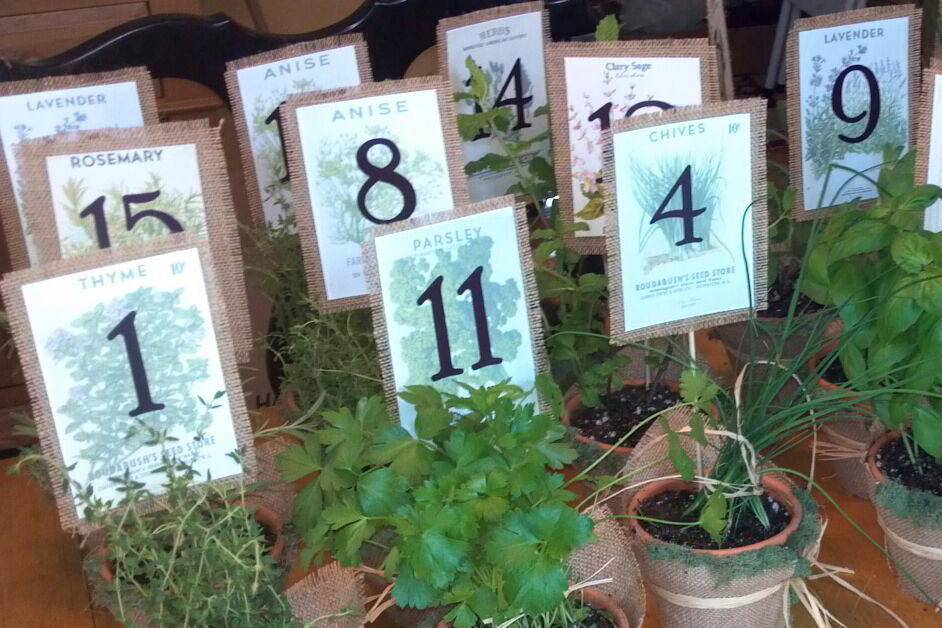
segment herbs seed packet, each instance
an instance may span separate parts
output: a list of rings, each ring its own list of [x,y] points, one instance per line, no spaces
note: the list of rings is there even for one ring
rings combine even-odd
[[[912,140],[914,113],[919,90],[921,12],[909,6],[871,8],[797,20],[789,36],[787,46],[787,94],[791,180],[797,191],[794,213],[795,220],[807,220],[826,215],[837,206],[854,201],[870,202],[879,195],[875,185],[887,148],[908,151]]]
[[[374,227],[451,209],[468,201],[450,86],[442,79],[436,77],[384,82],[322,93],[291,96],[284,107],[286,142],[298,226],[309,289],[317,308],[327,312],[369,307],[368,287],[364,276],[362,247],[370,239]]]
[[[366,44],[360,34],[348,34],[290,45],[227,63],[225,78],[236,127],[251,212],[258,225],[278,225],[293,215],[290,174],[284,152],[284,134],[280,107],[290,95],[353,86],[373,80]]]
[[[113,479],[126,476],[158,492],[166,477],[159,469],[164,453],[192,464],[202,477],[224,482],[255,475],[255,460],[251,432],[222,299],[221,286],[207,245],[182,235],[144,245],[103,251],[8,274],[0,286],[9,314],[15,342],[24,368],[43,452],[47,459],[62,527],[84,529],[81,493],[91,490],[96,499],[119,501],[122,495]],[[172,443],[154,444],[154,434],[165,431]]]
[[[376,229],[375,239],[367,247],[367,268],[377,344],[381,356],[388,406],[404,427],[414,434],[415,408],[398,396],[407,386],[429,385],[450,393],[463,393],[465,385],[476,386],[492,385],[506,380],[526,390],[533,390],[537,375],[549,369],[543,343],[541,316],[529,244],[525,207],[510,195],[447,212],[411,219]]]
[[[613,341],[620,344],[745,320],[753,309],[765,308],[767,299],[766,120],[766,101],[757,98],[686,107],[648,116],[616,121],[608,138],[606,153],[607,250],[610,288],[609,306]]]
[[[37,262],[37,250],[26,220],[26,199],[23,194],[24,179],[14,156],[14,146],[24,140],[85,130],[113,127],[122,128],[137,127],[158,122],[155,96],[151,77],[145,68],[130,68],[113,72],[53,77],[13,82],[0,83],[0,143],[3,149],[0,158],[0,215],[13,269],[23,269]]]
[[[602,181],[603,134],[614,121],[684,105],[693,105],[718,100],[717,50],[704,39],[660,39],[629,41],[549,44],[547,48],[551,112],[553,123],[554,159],[561,214],[568,223],[583,223],[588,228],[578,232],[570,244],[581,253],[604,254],[604,189]]]
[[[927,184],[942,185],[942,61],[935,60],[924,71],[922,77],[919,115],[917,128],[915,176],[917,184]],[[934,232],[942,231],[942,201],[936,201],[926,211],[924,219],[924,229]]]
[[[218,129],[209,128],[206,120],[153,125],[134,129],[106,129],[20,142],[14,152],[24,178],[27,224],[33,234],[39,263],[90,254],[102,249],[126,247],[183,232],[209,241],[214,258],[220,265],[219,271],[239,360],[247,359],[253,343],[237,220],[232,203],[226,163]]]
[[[542,2],[525,2],[519,4],[483,10],[439,21],[437,34],[440,75],[450,79],[458,114],[482,113],[482,109],[470,95],[471,76],[467,64],[469,59],[479,67],[487,78],[488,90],[487,108],[507,107],[512,114],[509,139],[503,141],[495,139],[493,130],[481,129],[473,139],[462,142],[470,199],[476,202],[512,193],[512,187],[518,181],[504,144],[510,142],[517,159],[529,168],[551,173],[551,161],[544,48],[549,38],[549,21]]]

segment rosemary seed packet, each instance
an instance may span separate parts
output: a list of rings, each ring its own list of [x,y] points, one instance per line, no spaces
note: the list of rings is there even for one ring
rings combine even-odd
[[[439,21],[437,37],[440,75],[450,78],[458,115],[480,113],[482,109],[470,96],[471,77],[467,64],[469,58],[479,67],[487,78],[488,96],[485,107],[489,110],[498,107],[508,108],[512,114],[508,141],[514,145],[515,157],[524,167],[551,169],[551,161],[544,48],[549,38],[549,19],[542,2],[525,2],[517,4],[478,11]],[[513,166],[496,156],[508,157],[508,149],[504,142],[493,137],[493,130],[484,128],[471,140],[462,142],[470,199],[475,202],[508,194],[518,179]]]
[[[942,185],[942,62],[935,60],[923,72],[922,79],[918,122],[917,127],[915,176],[917,184],[927,184]],[[924,219],[924,229],[934,232],[942,231],[942,201],[936,200],[926,211]]]
[[[3,149],[0,160],[0,216],[14,269],[21,269],[37,263],[37,250],[26,220],[26,206],[29,200],[23,193],[24,179],[14,155],[14,146],[24,140],[85,130],[111,127],[128,128],[158,123],[153,83],[146,68],[130,68],[124,70],[93,74],[60,76],[14,82],[0,83],[0,143]]]
[[[373,80],[366,44],[360,34],[348,34],[290,45],[227,63],[225,78],[237,131],[246,186],[252,215],[258,225],[276,225],[293,215],[290,174],[284,152],[284,131],[281,119],[281,106],[290,95],[353,86]]]
[[[571,245],[581,253],[604,254],[604,190],[602,180],[603,133],[617,120],[683,106],[718,100],[717,49],[705,39],[649,40],[549,44],[547,50],[555,166],[561,214],[568,223],[584,223],[588,229],[577,232]]]
[[[218,128],[210,128],[206,120],[151,125],[132,129],[105,129],[21,142],[16,149],[16,159],[24,176],[25,197],[32,201],[26,207],[27,223],[34,237],[39,263],[89,254],[102,249],[125,247],[183,232],[208,241],[218,263],[239,360],[246,360],[253,344],[237,219],[233,207],[225,158]]]
[[[791,180],[797,191],[794,213],[796,220],[808,220],[826,215],[836,207],[855,200],[866,203],[879,197],[876,183],[888,148],[908,151],[912,143],[914,113],[919,91],[921,11],[909,6],[871,8],[797,20],[789,36],[787,47],[788,118]]]
[[[479,386],[491,385],[507,380],[525,390],[533,390],[537,375],[549,369],[543,343],[541,314],[529,246],[525,207],[507,196],[442,213],[415,218],[377,229],[374,240],[367,245],[367,269],[377,345],[382,361],[385,393],[390,411],[406,429],[414,433],[415,407],[397,396],[408,386],[429,385],[454,394],[466,392],[462,385]]]
[[[316,306],[324,312],[370,307],[364,271],[362,250],[376,226],[448,210],[467,202],[467,191],[449,84],[436,76],[378,83],[321,93],[291,96],[284,108],[287,150],[298,227],[309,289]]]
[[[62,527],[84,529],[80,493],[90,489],[97,499],[120,501],[121,493],[114,479],[126,476],[158,493],[167,476],[160,469],[164,453],[192,465],[204,480],[231,481],[245,475],[250,481],[256,471],[251,433],[217,275],[207,245],[180,235],[164,240],[62,260],[7,275],[0,288],[8,308],[16,346],[23,363],[43,453],[47,457]],[[162,433],[168,437],[163,445],[156,436]]]
[[[613,340],[621,344],[648,338],[670,335],[747,319],[753,309],[765,308],[767,277],[766,147],[765,142],[766,105],[764,99],[749,99],[682,108],[614,123],[606,148],[607,251],[610,287],[609,305]]]

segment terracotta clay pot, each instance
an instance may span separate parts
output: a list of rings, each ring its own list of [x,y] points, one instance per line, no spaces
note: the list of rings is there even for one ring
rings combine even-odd
[[[246,505],[255,508],[254,516],[257,522],[275,536],[275,540],[269,551],[270,556],[276,560],[281,558],[285,550],[285,538],[283,532],[284,525],[280,516],[265,506],[253,504],[250,499],[246,499]],[[110,583],[114,581],[115,575],[113,562],[109,558],[109,552],[107,544],[102,543],[95,552],[100,560],[99,574],[106,582]]]
[[[573,594],[577,599],[581,597],[582,602],[600,611],[606,612],[612,619],[616,628],[631,628],[626,614],[618,605],[612,597],[594,588],[588,587],[579,590]],[[452,624],[448,622],[439,622],[436,628],[451,628]]]
[[[614,449],[614,455],[625,458],[633,452],[634,448],[625,446],[615,446],[584,436],[577,428],[575,438],[577,442],[590,446],[602,452]],[[583,409],[578,388],[574,387],[566,394],[564,411],[561,420],[566,427],[570,427],[572,419],[579,410]],[[623,382],[625,387],[631,387],[644,386],[646,382],[642,379],[625,378]],[[662,385],[675,392],[679,392],[679,383],[674,381],[664,381]]]

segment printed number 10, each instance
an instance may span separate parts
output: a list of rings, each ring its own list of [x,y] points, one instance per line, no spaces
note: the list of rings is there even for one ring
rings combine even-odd
[[[464,373],[464,369],[455,367],[453,363],[442,293],[443,276],[439,274],[418,298],[416,304],[420,306],[427,302],[431,303],[440,370],[431,377],[432,382]],[[479,349],[479,360],[470,366],[474,370],[502,363],[502,358],[493,356],[481,281],[483,266],[477,266],[456,291],[458,295],[470,291],[472,303],[476,333]]]

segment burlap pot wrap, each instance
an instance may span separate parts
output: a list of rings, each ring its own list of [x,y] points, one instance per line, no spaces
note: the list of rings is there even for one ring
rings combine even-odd
[[[356,570],[342,567],[336,562],[332,562],[311,573],[288,589],[285,594],[295,617],[303,622],[311,622],[318,628],[357,628],[362,625],[365,610],[366,598],[363,578]]]
[[[869,499],[876,482],[867,469],[866,460],[867,452],[874,441],[886,431],[881,422],[873,421],[855,421],[829,423],[820,429],[818,449],[821,461],[828,461],[844,491],[861,499]]]
[[[291,438],[283,435],[279,435],[271,438],[256,441],[255,445],[258,469],[257,474],[257,482],[260,487],[249,496],[249,501],[261,504],[269,508],[281,517],[283,521],[290,521],[292,517],[295,497],[295,489],[291,483],[283,481],[277,467],[277,456],[295,444]]]
[[[942,529],[935,529],[919,525],[912,520],[898,517],[875,502],[879,521],[885,533],[886,548],[899,575],[899,585],[904,592],[922,601],[937,605],[942,604]]]
[[[640,571],[627,536],[621,525],[611,518],[612,512],[607,506],[602,505],[590,509],[585,513],[594,520],[596,541],[579,549],[570,558],[570,582],[574,585],[584,582],[610,578],[612,582],[593,585],[593,588],[611,596],[626,614],[632,627],[640,627],[643,623],[645,612],[645,593]]]
[[[786,318],[760,317],[756,318],[754,331],[751,327],[751,321],[744,321],[714,328],[714,333],[726,346],[730,355],[735,361],[737,370],[750,361],[763,360],[790,361],[800,355],[805,348],[816,327],[824,325],[823,316],[830,317],[834,314],[823,311],[793,317],[788,336],[784,341],[779,355],[777,346],[785,331]]]

